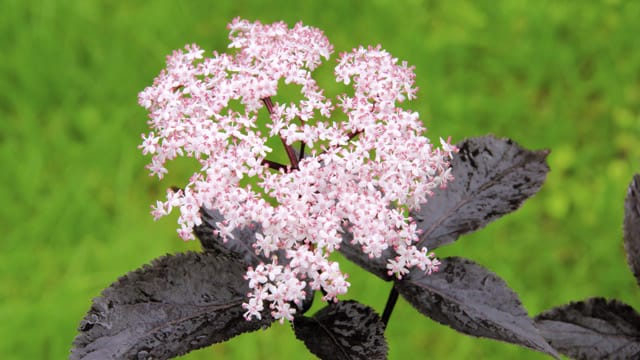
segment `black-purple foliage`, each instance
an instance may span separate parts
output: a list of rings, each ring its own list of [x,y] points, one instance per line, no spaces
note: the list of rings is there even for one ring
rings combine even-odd
[[[371,360],[386,359],[388,350],[386,340],[384,336],[385,325],[375,311],[367,306],[352,300],[348,300],[330,304],[311,317],[299,316],[294,319],[293,324],[294,331],[298,339],[302,340],[310,351],[320,358],[325,359],[347,360],[352,359]]]
[[[233,238],[224,243],[216,233],[216,224],[224,219],[218,210],[201,208],[202,224],[193,229],[200,241],[204,252],[165,256],[140,269],[126,275],[108,288],[97,298],[81,323],[71,354],[71,359],[116,358],[143,358],[165,359],[220,342],[245,332],[267,327],[274,321],[268,313],[260,320],[244,321],[242,305],[249,290],[243,277],[247,268],[269,260],[255,253],[253,246],[260,225],[236,229]],[[365,305],[352,301],[331,303],[311,317],[303,316],[312,304],[313,292],[308,288],[309,297],[298,309],[293,325],[296,336],[317,356],[323,359],[385,359],[388,352],[384,332],[399,293],[424,315],[465,334],[513,343],[557,357],[556,351],[547,344],[522,305],[517,295],[495,274],[470,260],[457,257],[443,259],[440,271],[430,276],[415,270],[400,280],[388,275],[386,262],[395,255],[390,249],[379,259],[371,259],[352,243],[351,234],[345,230],[340,251],[350,260],[377,276],[392,282],[391,294],[382,317]],[[546,163],[547,151],[532,151],[524,149],[508,139],[485,136],[461,141],[451,164],[455,180],[445,189],[439,190],[412,215],[421,231],[421,244],[432,249],[455,241],[462,235],[476,230],[514,210],[541,188],[549,169]]]
[[[609,300],[600,297],[596,297],[555,307],[540,314],[535,318],[537,326],[548,342],[559,352],[571,358],[578,359],[640,359],[640,314],[632,307],[618,300]],[[640,284],[640,175],[636,174],[629,186],[624,206],[625,212],[623,224],[624,238],[624,247],[626,251],[628,263],[636,279]]]
[[[462,235],[479,229],[500,217],[517,209],[526,200],[537,192],[544,182],[549,169],[546,160],[549,150],[531,151],[522,148],[509,139],[501,139],[491,136],[466,139],[458,145],[459,151],[452,160],[451,167],[455,180],[447,185],[447,189],[436,191],[420,209],[411,213],[421,231],[421,244],[430,250],[455,241]],[[394,255],[390,251],[386,251],[381,258],[370,259],[356,246],[351,244],[352,236],[346,232],[341,250],[343,255],[360,266],[387,281],[391,280],[386,268],[387,260]]]
[[[268,327],[274,320],[267,314],[260,320],[245,321],[242,306],[249,288],[243,277],[247,267],[234,256],[223,252],[189,253],[164,256],[141,268],[127,274],[104,290],[101,296],[94,299],[91,308],[79,325],[79,334],[74,341],[70,359],[168,359],[204,347],[227,340],[242,333]]]
[[[439,272],[427,275],[423,272],[414,270],[406,277],[394,284],[396,290],[410,303],[423,314],[438,322],[465,334],[513,343],[556,356],[557,354],[537,331],[533,321],[528,315],[516,293],[508,287],[506,283],[494,273],[468,259],[453,257],[443,259],[441,268]]]

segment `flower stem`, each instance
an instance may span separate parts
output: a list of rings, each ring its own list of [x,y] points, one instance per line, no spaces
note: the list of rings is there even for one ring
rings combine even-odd
[[[294,150],[292,146],[287,144],[285,140],[281,136],[281,139],[282,143],[285,148],[286,152],[291,164],[291,168],[294,169],[298,169],[299,162]]]
[[[285,169],[286,171],[286,166],[277,162],[265,159],[263,160],[262,161],[263,166],[264,164],[268,165],[269,168],[277,171],[281,169]]]
[[[280,137],[281,140],[286,152],[291,164],[291,169],[298,169],[298,159],[292,146],[287,144],[284,138]],[[267,97],[262,100],[266,107],[270,115],[273,114],[273,103],[270,97]]]
[[[395,288],[396,287],[392,287],[388,297],[386,305],[382,315],[382,319],[381,319],[385,326],[385,328],[388,323],[389,319],[397,301],[399,295]]]
[[[354,132],[353,132],[349,134],[349,141],[356,137],[364,132],[363,130],[359,130]]]

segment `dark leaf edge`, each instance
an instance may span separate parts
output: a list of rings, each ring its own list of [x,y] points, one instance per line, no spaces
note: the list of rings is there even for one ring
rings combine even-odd
[[[422,314],[441,324],[449,327],[463,334],[511,343],[549,355],[555,358],[560,358],[557,353],[538,332],[533,320],[529,317],[518,296],[499,276],[469,259],[458,257],[441,258],[442,264],[439,271],[430,275],[414,270],[403,279],[394,281],[394,286],[400,295],[417,310]],[[482,276],[480,283],[483,287],[492,282],[496,282],[502,292],[506,292],[505,296],[510,296],[505,301],[512,302],[511,307],[520,313],[513,314],[505,310],[491,307],[492,304],[480,304],[476,310],[470,305],[454,298],[457,297],[452,294],[453,288],[448,285],[460,278],[464,279],[468,275],[459,273],[455,266],[461,265],[470,267],[475,271],[480,271]],[[417,290],[432,298],[422,304],[417,303],[412,297],[418,296],[414,288],[413,293],[410,287],[417,287],[410,282],[417,280],[438,281],[444,280],[447,284],[439,289],[431,291],[425,288]],[[501,324],[493,320],[486,318],[486,314],[482,314],[483,309],[487,314],[499,311],[508,315],[511,319],[507,319]],[[511,338],[482,330],[490,327],[492,326],[509,334]],[[455,319],[455,314],[447,315],[453,311],[459,311],[463,317]],[[465,285],[463,291],[472,291],[463,281],[460,285]],[[466,320],[469,324],[461,326]],[[481,293],[478,298],[483,299]],[[504,302],[497,305],[505,305]],[[485,319],[480,318],[485,315]]]
[[[638,284],[640,285],[640,174],[635,174],[628,188],[624,204],[624,219],[623,223],[624,245],[628,265]]]
[[[602,297],[594,297],[579,301],[575,301],[546,310],[535,317],[536,325],[549,344],[562,354],[571,358],[581,359],[602,358],[640,358],[640,314],[631,306],[616,299],[609,300]],[[617,346],[609,351],[603,347],[611,346],[616,341],[621,341],[627,339],[628,346]],[[582,343],[586,338],[587,343]]]
[[[225,241],[217,233],[217,223],[222,222],[224,218],[221,213],[217,210],[200,207],[200,217],[202,221],[201,225],[194,226],[193,232],[200,242],[204,251],[212,251],[217,252],[221,249],[226,249],[240,258],[246,263],[250,265],[255,266],[261,263],[269,263],[270,260],[257,254],[252,246],[255,241],[255,234],[261,230],[257,224],[252,227],[239,228],[232,231],[234,238]]]
[[[114,328],[122,333],[123,329],[117,329],[118,325],[111,322],[111,316],[129,319],[125,314],[118,315],[113,313],[117,307],[140,315],[140,310],[130,308],[140,305],[151,313],[150,305],[154,303],[172,305],[139,287],[136,287],[137,282],[143,280],[149,273],[164,268],[171,270],[177,270],[173,263],[193,261],[197,262],[207,258],[224,261],[244,267],[237,257],[226,251],[209,253],[191,252],[164,255],[137,269],[122,276],[102,291],[100,296],[94,298],[90,309],[80,323],[78,330],[79,334],[74,338],[69,359],[96,359],[125,357],[130,358],[167,358],[182,355],[194,350],[223,342],[243,333],[268,328],[274,320],[268,312],[264,313],[262,319],[247,321],[242,318],[216,333],[208,332],[211,319],[207,318],[208,312],[203,310],[207,305],[190,304],[199,308],[199,312],[193,316],[205,316],[198,327],[173,349],[160,349],[147,347],[142,343],[151,336],[140,336],[140,343],[134,343],[122,351],[112,348],[104,352],[106,345],[117,347],[118,344],[103,344],[94,349],[88,348],[97,341],[114,336],[110,331]],[[244,311],[241,306],[244,301],[243,296],[232,302],[241,318]],[[153,327],[151,333],[159,331],[165,336],[173,332],[164,328]],[[249,288],[245,285],[239,292],[246,293]],[[135,296],[147,299],[137,302]],[[196,283],[194,290],[203,290]],[[167,279],[155,278],[161,282]],[[215,303],[212,308],[221,307]],[[181,318],[184,324],[188,319]],[[170,325],[180,326],[169,321]],[[144,328],[146,324],[142,323],[140,327]],[[241,284],[246,284],[243,278]],[[99,327],[103,328],[101,335]],[[135,290],[135,294],[128,293]]]
[[[452,227],[456,228],[434,237],[432,236],[436,228],[446,223],[447,219],[456,219],[455,214],[463,205],[472,201],[472,194],[467,196],[447,212],[439,216],[432,222],[432,226],[421,225],[425,218],[430,206],[447,198],[451,188],[459,185],[449,184],[447,189],[436,191],[434,195],[427,200],[416,213],[414,210],[411,214],[416,220],[421,231],[419,246],[426,246],[429,250],[433,250],[444,245],[454,242],[462,235],[479,230],[490,223],[520,208],[524,202],[536,194],[542,187],[549,169],[546,159],[550,152],[550,149],[536,150],[526,149],[510,138],[499,138],[493,135],[467,138],[456,144],[460,151],[455,155],[451,162],[452,175],[458,183],[467,183],[471,175],[477,173],[477,163],[475,172],[465,172],[465,167],[459,165],[461,157],[466,157],[470,163],[475,163],[474,158],[483,150],[493,156],[493,153],[499,151],[498,147],[507,147],[501,155],[506,155],[510,151],[516,151],[511,157],[522,156],[521,160],[517,165],[523,173],[526,166],[532,167],[527,172],[539,172],[539,178],[525,177],[523,184],[512,184],[513,188],[519,187],[522,192],[519,197],[510,199],[499,209],[492,208],[488,209],[484,219],[469,219]],[[514,166],[491,178],[490,182],[498,184],[500,180],[509,175]],[[479,187],[480,191],[485,191],[488,187],[486,183]],[[461,190],[465,193],[470,189],[466,188]],[[436,208],[443,208],[439,203]],[[470,149],[470,146],[480,147]]]
[[[387,359],[388,347],[384,334],[385,325],[381,320],[379,315],[370,307],[353,300],[345,300],[329,304],[317,312],[311,317],[297,316],[291,324],[297,339],[303,342],[309,351],[321,359],[332,360],[377,360]],[[357,341],[359,337],[364,337],[364,343],[358,346],[348,342],[347,337],[353,337]],[[341,326],[337,331],[332,331],[331,326]],[[333,322],[327,325],[327,320]],[[346,325],[353,325],[347,329]]]

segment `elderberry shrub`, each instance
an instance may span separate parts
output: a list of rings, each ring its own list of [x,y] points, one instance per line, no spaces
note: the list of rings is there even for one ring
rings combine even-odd
[[[334,50],[322,31],[299,23],[290,29],[285,23],[263,24],[235,18],[229,25],[232,53],[208,56],[195,44],[173,53],[153,84],[139,94],[139,103],[148,110],[150,131],[143,135],[142,152],[151,156],[150,174],[163,178],[168,160],[190,156],[198,161],[199,167],[181,188],[173,188],[151,208],[156,219],[179,208],[178,235],[185,240],[199,239],[203,250],[164,256],[124,276],[103,291],[81,322],[70,359],[103,359],[110,358],[165,359],[228,340],[237,335],[287,321],[293,324],[296,337],[321,359],[385,359],[388,353],[384,332],[398,297],[402,296],[421,313],[464,334],[505,341],[558,357],[558,352],[576,358],[639,357],[640,317],[628,304],[596,298],[561,306],[530,319],[516,294],[498,276],[472,261],[461,257],[437,258],[432,251],[513,211],[540,189],[548,173],[547,150],[530,151],[509,140],[488,136],[466,139],[456,144],[440,139],[440,147],[432,145],[417,114],[399,105],[416,97],[413,68],[378,47],[360,47],[339,55],[335,72],[336,80],[351,89],[333,99],[327,98],[311,74]],[[349,289],[348,277],[329,256],[336,251],[366,270],[390,283],[390,295],[382,315],[355,300],[339,300]],[[635,175],[625,205],[625,243],[633,273],[640,280],[640,176]],[[281,84],[299,86],[301,101],[275,101]],[[312,316],[306,316],[317,290],[328,304]],[[287,162],[277,161],[275,144],[285,150]]]

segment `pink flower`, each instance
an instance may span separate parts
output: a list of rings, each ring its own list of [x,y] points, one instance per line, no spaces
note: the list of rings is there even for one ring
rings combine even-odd
[[[425,248],[416,248],[418,237],[415,224],[405,214],[428,200],[428,196],[451,180],[449,160],[456,147],[441,139],[442,149],[436,149],[424,135],[426,131],[417,114],[398,105],[416,97],[413,68],[393,57],[379,46],[358,48],[340,55],[335,70],[336,80],[353,87],[353,93],[336,96],[337,108],[346,115],[347,121],[333,122],[334,102],[325,95],[312,76],[312,71],[331,55],[333,47],[320,30],[298,23],[292,28],[281,22],[268,25],[235,18],[229,25],[231,54],[214,53],[208,58],[195,43],[168,56],[166,69],[162,70],[153,83],[139,94],[139,104],[149,111],[149,131],[139,148],[151,156],[150,173],[161,178],[167,173],[166,162],[179,157],[192,157],[200,165],[181,191],[168,192],[166,201],[156,203],[152,212],[155,218],[168,214],[175,208],[180,209],[178,234],[186,240],[195,238],[190,230],[201,222],[198,212],[201,206],[218,210],[226,219],[217,225],[220,235],[229,238],[235,228],[260,225],[253,248],[273,262],[248,269],[246,276],[251,292],[244,306],[246,318],[261,317],[265,301],[276,320],[292,319],[308,288],[325,291],[325,300],[334,301],[350,287],[347,276],[329,256],[341,246],[346,225],[353,236],[353,242],[370,258],[380,257],[388,248],[395,254],[388,262],[389,273],[401,278],[414,266],[428,273],[437,271],[439,263]],[[301,101],[288,103],[273,101],[281,83],[298,85]],[[273,150],[267,144],[268,137],[277,137],[285,149],[290,164],[280,164],[269,158]],[[257,123],[266,114],[270,120],[266,125]],[[287,255],[284,259],[275,258],[276,253]]]

